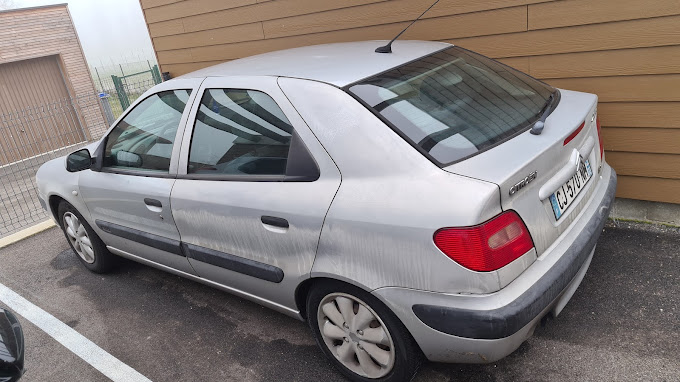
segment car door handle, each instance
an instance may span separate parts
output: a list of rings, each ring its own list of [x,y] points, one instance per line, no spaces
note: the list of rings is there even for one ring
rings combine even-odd
[[[147,206],[162,208],[162,203],[158,200],[150,198],[146,198],[145,197],[144,202]]]
[[[289,228],[289,224],[287,220],[282,218],[270,216],[261,216],[261,220],[263,224],[282,228]]]

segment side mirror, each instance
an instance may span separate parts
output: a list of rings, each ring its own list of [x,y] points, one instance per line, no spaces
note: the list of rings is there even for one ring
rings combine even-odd
[[[119,166],[138,168],[142,166],[142,157],[138,154],[126,151],[120,151],[116,152],[116,164]]]
[[[72,172],[76,172],[88,169],[92,166],[92,159],[90,153],[88,149],[82,149],[72,153],[67,156],[67,161],[66,165],[67,171]]]
[[[19,380],[23,374],[24,370],[24,341],[23,332],[21,326],[14,315],[10,312],[4,309],[0,308],[0,381],[14,382]]]

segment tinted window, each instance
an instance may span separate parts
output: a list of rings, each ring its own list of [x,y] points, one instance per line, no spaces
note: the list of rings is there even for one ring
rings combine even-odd
[[[161,172],[168,172],[173,145],[181,117],[184,110],[190,94],[190,90],[175,90],[158,93],[147,98],[136,106],[125,118],[116,125],[107,138],[104,160],[104,167]]]
[[[233,89],[207,89],[203,95],[196,119],[190,150],[188,173],[230,175],[285,175],[289,148],[291,140],[292,126],[273,99],[260,91]]]
[[[539,118],[550,95],[555,89],[527,75],[482,56],[456,47],[452,47],[365,80],[350,87],[349,91],[357,96],[376,112],[380,114],[413,143],[434,159],[443,164],[450,164],[504,141],[529,128],[530,124]]]

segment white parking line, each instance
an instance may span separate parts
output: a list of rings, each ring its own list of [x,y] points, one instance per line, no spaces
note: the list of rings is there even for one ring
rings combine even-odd
[[[64,323],[19,295],[4,285],[0,283],[0,301],[13,311],[32,323],[52,337],[69,350],[109,378],[114,382],[151,382],[150,380],[129,366],[125,364]]]

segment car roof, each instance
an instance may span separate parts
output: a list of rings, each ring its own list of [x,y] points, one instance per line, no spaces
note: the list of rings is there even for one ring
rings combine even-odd
[[[318,45],[275,51],[222,63],[183,75],[176,78],[194,78],[232,76],[280,76],[307,79],[323,82],[342,87],[453,45],[447,43],[427,41],[395,41],[392,46],[392,53],[375,53],[376,48],[387,43],[387,41],[376,40]]]

